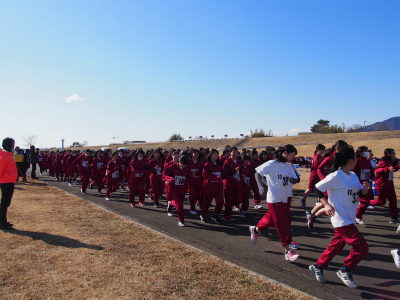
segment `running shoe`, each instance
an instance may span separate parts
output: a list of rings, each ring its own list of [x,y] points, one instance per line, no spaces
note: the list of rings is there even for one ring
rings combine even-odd
[[[86,194],[86,191],[82,189],[81,188],[81,192],[82,194]]]
[[[171,201],[168,201],[167,210],[168,216],[173,216],[172,211],[172,206],[170,202]]]
[[[341,279],[344,284],[350,288],[354,288],[352,289],[358,288],[358,287],[354,281],[352,277],[352,275],[350,271],[347,272],[340,270],[336,272],[337,276]]]
[[[356,218],[356,222],[361,225],[366,225],[366,224],[362,219]]]
[[[400,224],[397,229],[397,234],[400,235]]]
[[[93,189],[93,183],[90,183],[90,189]]]
[[[289,244],[289,248],[291,249],[295,249],[293,250],[298,249],[302,246],[301,245],[296,243],[296,242],[292,240],[291,244]]]
[[[222,219],[227,222],[230,222],[231,220],[231,218],[229,217],[225,217],[225,215]]]
[[[395,250],[391,250],[391,253],[395,263],[395,265],[398,266],[396,267],[400,269],[400,257],[399,252],[400,250],[398,249],[393,249]]]
[[[376,209],[376,207],[371,205],[367,207],[369,208],[367,209]]]
[[[200,215],[200,219],[202,223],[207,223],[206,216],[204,215]]]
[[[255,209],[261,209],[264,207],[262,205],[258,204],[259,205],[255,205],[254,208]]]
[[[196,203],[196,208],[197,206],[200,211],[202,209],[202,205],[200,203]]]
[[[190,214],[195,215],[197,215],[197,212],[193,210],[190,210]]]
[[[154,208],[158,208],[160,207],[156,204],[154,204]]]
[[[256,227],[254,226],[250,226],[249,229],[251,236],[251,240],[253,244],[256,244],[257,240],[257,239],[260,234],[256,232]]]
[[[306,201],[303,197],[301,200],[300,198],[300,203],[302,208],[305,209],[306,209]]]
[[[239,213],[241,215],[246,215],[246,211],[240,210]]]
[[[289,251],[285,253],[285,259],[291,262],[295,261],[299,256],[300,255],[296,254],[295,250],[289,250]]]
[[[397,218],[393,219],[392,218],[389,222],[389,223],[394,224],[400,224],[400,220]]]
[[[108,197],[105,198],[106,201],[110,201],[111,199]]]
[[[235,211],[236,212],[240,210],[239,207],[235,206],[233,206],[232,211]]]
[[[70,183],[67,184],[70,186],[72,186],[72,184]]]
[[[139,204],[142,208],[144,205],[144,203],[143,202],[139,202]]]
[[[218,215],[213,215],[211,218],[211,220],[215,223],[219,225],[221,224],[221,221]]]
[[[131,202],[131,207],[134,207],[132,208],[136,207],[136,205],[132,203]]]
[[[180,221],[178,221],[178,225],[182,227],[186,227],[185,223]]]
[[[309,266],[309,270],[313,273],[317,281],[321,283],[326,283],[327,280],[326,279],[323,275],[323,270],[319,268],[317,268],[316,264],[314,264]]]
[[[310,212],[307,212],[306,215],[307,221],[307,225],[310,231],[311,229],[312,231],[313,225],[313,221],[312,216]]]

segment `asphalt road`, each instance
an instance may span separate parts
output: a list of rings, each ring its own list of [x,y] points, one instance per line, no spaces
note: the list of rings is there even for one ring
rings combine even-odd
[[[231,222],[225,222],[221,225],[200,223],[199,217],[195,217],[189,214],[189,207],[185,204],[185,222],[187,227],[178,227],[175,209],[173,217],[168,217],[166,211],[166,200],[160,200],[160,208],[154,208],[151,200],[146,200],[145,207],[130,207],[128,191],[120,191],[115,193],[112,201],[105,201],[105,194],[98,194],[96,189],[88,189],[86,196],[80,193],[79,178],[76,186],[69,187],[67,183],[57,181],[47,177],[41,177],[40,180],[132,220],[242,267],[280,282],[321,299],[400,299],[400,271],[394,264],[390,250],[400,247],[400,237],[396,233],[397,225],[389,224],[389,212],[387,207],[382,207],[375,210],[368,210],[364,217],[367,226],[356,225],[369,243],[369,253],[353,273],[354,279],[358,285],[358,289],[347,288],[340,280],[335,273],[341,266],[350,249],[348,244],[341,253],[335,257],[324,274],[328,281],[325,285],[317,282],[307,267],[316,261],[329,243],[335,232],[328,218],[319,219],[310,233],[305,222],[305,212],[300,208],[299,200],[303,191],[294,191],[292,206],[292,231],[293,239],[302,246],[297,252],[301,256],[294,262],[285,261],[283,251],[274,227],[264,232],[255,245],[251,243],[248,226],[257,224],[265,213],[266,209],[258,210],[250,209],[245,217],[233,212]],[[308,206],[313,206],[316,200],[315,196],[310,196],[307,201]],[[250,198],[250,207],[254,207],[254,202]]]

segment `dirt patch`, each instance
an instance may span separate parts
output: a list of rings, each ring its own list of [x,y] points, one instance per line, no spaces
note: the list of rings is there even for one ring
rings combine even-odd
[[[203,252],[196,251],[180,243],[164,237],[120,217],[105,211],[86,202],[54,188],[29,179],[28,183],[18,183],[9,212],[9,219],[18,229],[12,232],[0,232],[0,254],[1,258],[0,299],[38,299],[51,298],[94,299],[220,299],[308,299],[304,295],[269,282],[225,263]]]

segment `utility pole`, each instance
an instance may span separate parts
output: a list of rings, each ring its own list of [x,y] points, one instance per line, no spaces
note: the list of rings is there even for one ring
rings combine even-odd
[[[366,122],[369,122],[365,120],[364,121],[364,132],[366,132]]]

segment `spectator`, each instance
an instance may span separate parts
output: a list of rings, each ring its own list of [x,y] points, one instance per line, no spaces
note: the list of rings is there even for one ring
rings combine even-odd
[[[16,164],[18,171],[18,175],[17,182],[19,179],[19,177],[22,177],[22,179],[25,183],[27,181],[26,176],[26,172],[29,167],[29,155],[23,150],[18,147],[16,147],[14,152],[15,152],[16,155],[23,155],[23,161],[21,162],[16,162]]]
[[[15,144],[14,140],[10,138],[5,138],[2,143],[3,150],[0,149],[0,180],[1,190],[0,213],[0,230],[5,231],[14,229],[12,224],[7,221],[7,210],[10,205],[14,190],[16,179],[17,181],[18,173],[16,166],[13,156],[13,152]]]
[[[38,161],[37,157],[39,156],[35,150],[35,146],[32,145],[30,148],[29,156],[30,160],[30,164],[32,165],[31,172],[31,178],[33,179],[37,179],[36,174],[36,165]]]

